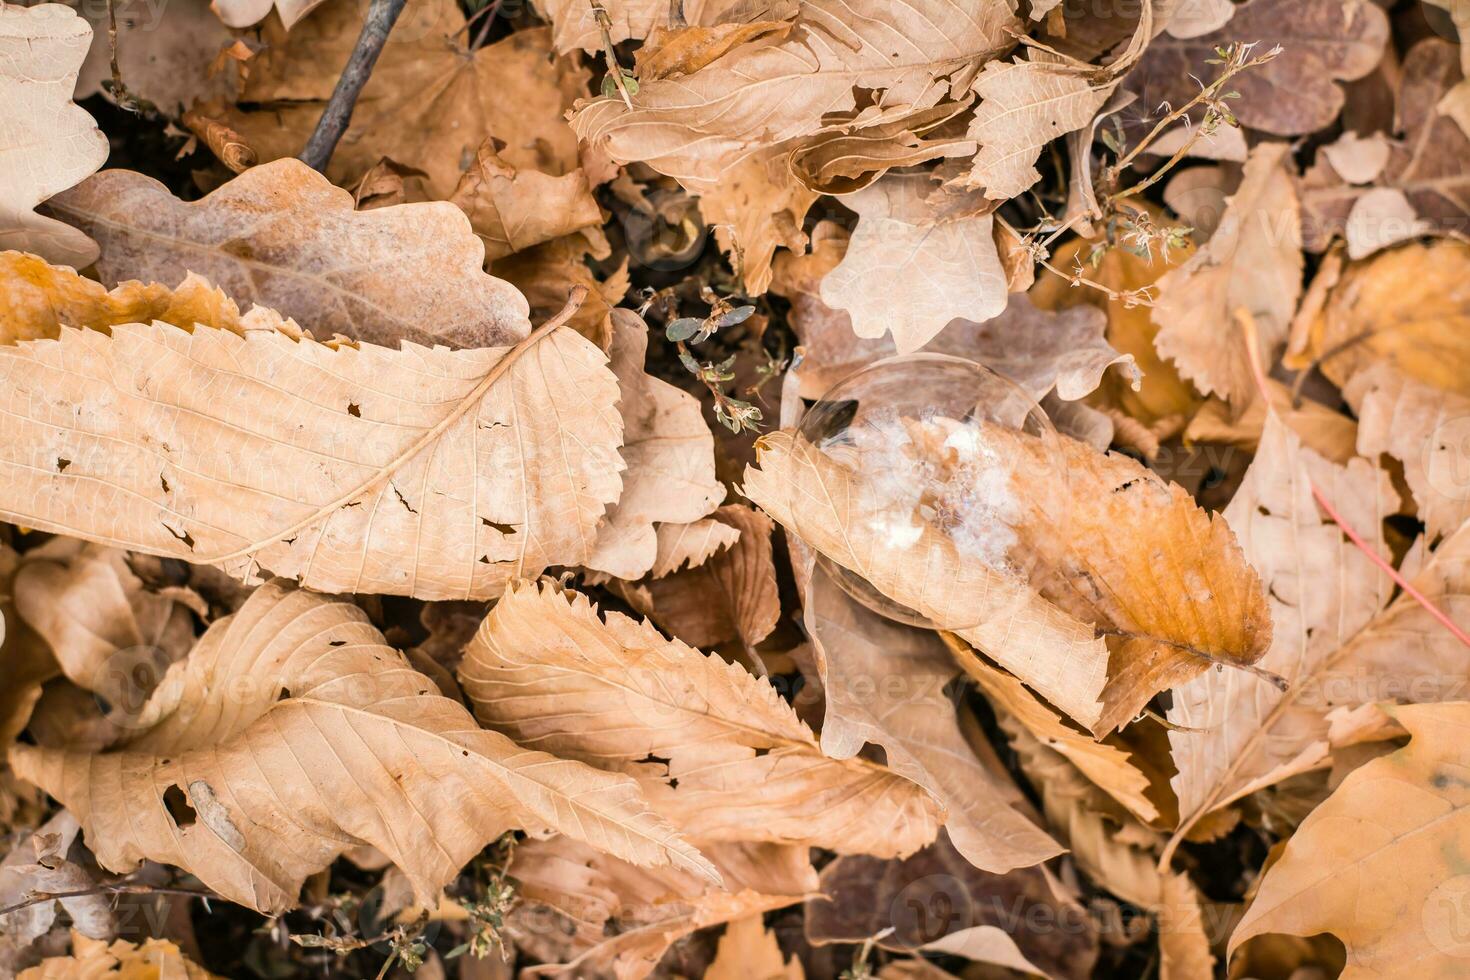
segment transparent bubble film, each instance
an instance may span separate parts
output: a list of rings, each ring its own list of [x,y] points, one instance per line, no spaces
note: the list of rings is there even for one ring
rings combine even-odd
[[[853,598],[883,616],[911,625],[963,629],[980,623],[932,620],[932,606],[950,607],[943,594],[969,575],[955,575],[956,568],[980,565],[1015,585],[1034,587],[1047,568],[1055,568],[1066,539],[1068,488],[1061,439],[1042,409],[1017,385],[981,364],[948,355],[918,354],[883,359],[836,383],[803,418],[799,433],[807,451],[821,454],[844,477],[840,510],[853,537],[871,541],[884,566],[904,578],[881,583],[818,554],[820,566]]]

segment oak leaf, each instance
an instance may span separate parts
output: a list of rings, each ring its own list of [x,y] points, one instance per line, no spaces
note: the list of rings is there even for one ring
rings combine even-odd
[[[138,716],[136,733],[113,751],[96,755],[16,745],[10,759],[19,774],[45,788],[75,812],[101,865],[125,872],[145,858],[180,866],[232,901],[274,913],[294,906],[301,883],[354,844],[376,846],[408,875],[419,903],[432,903],[439,891],[483,845],[511,828],[564,831],[641,864],[672,864],[715,878],[713,868],[645,805],[633,780],[517,746],[499,734],[480,730],[461,704],[430,693],[433,682],[410,668],[354,605],[272,583],[258,588],[238,614],[215,623],[186,660],[174,666]]]
[[[442,348],[332,347],[282,333],[280,316],[258,307],[242,319],[243,336],[219,328],[184,330],[162,322],[113,325],[110,336],[96,330],[64,330],[59,338],[0,348],[0,382],[12,419],[0,473],[0,516],[20,524],[244,573],[259,566],[326,591],[393,593],[429,598],[484,598],[496,595],[516,572],[537,573],[549,564],[582,564],[590,554],[595,525],[621,490],[616,382],[600,351],[569,330],[557,330],[521,347],[453,351]],[[69,391],[63,427],[49,405]]]
[[[1456,858],[1467,836],[1466,727],[1470,720],[1470,703],[1458,702],[1396,706],[1389,712],[1412,736],[1406,748],[1370,762],[1349,774],[1335,792],[1309,815],[1262,878],[1254,898],[1229,941],[1232,954],[1251,938],[1270,932],[1302,937],[1331,932],[1347,947],[1347,965],[1340,976],[1352,979],[1397,975],[1410,962],[1416,977],[1452,977],[1462,975],[1466,944],[1460,921],[1465,882]]]
[[[480,721],[523,744],[613,770],[641,774],[654,807],[694,839],[812,844],[847,853],[907,854],[931,841],[938,828],[938,806],[916,785],[867,760],[834,760],[823,757],[811,732],[767,680],[659,634],[652,626],[609,611],[601,618],[586,597],[525,583],[512,588],[493,609],[467,650],[458,675]]]
[[[17,249],[41,254],[51,261],[81,268],[88,265],[98,256],[98,246],[88,236],[53,219],[35,214],[37,205],[97,170],[107,158],[110,144],[89,115],[70,101],[78,74],[93,35],[88,23],[63,4],[47,3],[31,7],[0,3],[0,103],[7,107],[4,127],[0,131],[0,249]]]
[[[979,323],[997,316],[1007,307],[1008,285],[993,238],[991,214],[963,214],[952,219],[942,215],[931,197],[938,190],[927,175],[890,175],[846,198],[845,203],[860,215],[843,259],[821,280],[820,297],[827,306],[846,311],[858,338],[877,339],[889,332],[900,355],[920,349],[958,317]]]
[[[283,160],[251,168],[195,203],[178,201],[160,182],[131,171],[105,171],[49,202],[51,212],[96,236],[105,251],[96,268],[103,281],[179,282],[191,271],[210,280],[234,298],[275,309],[326,339],[336,332],[372,344],[396,346],[399,341],[467,347],[486,347],[517,342],[530,332],[527,302],[512,286],[482,271],[485,250],[458,209],[446,203],[418,203],[357,213],[350,195],[299,161]]]

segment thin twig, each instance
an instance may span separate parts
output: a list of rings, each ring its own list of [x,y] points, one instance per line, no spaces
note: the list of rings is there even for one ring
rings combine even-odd
[[[99,885],[91,888],[61,892],[37,892],[26,900],[0,909],[0,918],[32,906],[60,899],[105,894],[159,894],[222,900],[222,896],[211,890],[156,886],[136,883],[117,883],[108,885]]]
[[[324,172],[338,143],[347,130],[357,101],[369,78],[392,28],[404,8],[406,0],[372,0],[366,19],[346,65],[315,129],[299,158],[315,170]]]
[[[633,110],[631,97],[624,80],[621,66],[617,59],[615,47],[611,37],[611,20],[606,10],[595,0],[589,0],[594,17],[600,30],[606,64],[617,90],[628,109]]]

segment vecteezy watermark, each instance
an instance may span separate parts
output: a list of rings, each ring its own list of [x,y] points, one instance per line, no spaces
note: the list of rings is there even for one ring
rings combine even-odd
[[[1459,875],[1441,882],[1429,893],[1421,912],[1421,921],[1424,932],[1431,945],[1444,954],[1451,957],[1470,958],[1470,875]]]
[[[1432,431],[1422,447],[1422,464],[1431,491],[1451,500],[1462,501],[1470,498],[1470,417],[1463,416],[1445,420]]]

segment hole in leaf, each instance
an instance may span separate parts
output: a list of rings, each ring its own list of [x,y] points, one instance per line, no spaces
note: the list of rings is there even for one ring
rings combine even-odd
[[[64,472],[71,463],[70,459],[58,457],[56,461],[57,472]]]
[[[349,415],[353,417],[361,417],[361,414],[359,405],[355,403],[349,403],[348,410]]]
[[[160,483],[163,491],[166,493],[170,492],[170,485],[163,474],[160,472]]]
[[[481,520],[483,525],[490,527],[505,535],[511,535],[517,533],[514,525],[496,522],[482,516]]]
[[[187,795],[179,785],[173,784],[166,790],[163,799],[166,810],[176,826],[180,828],[191,826],[195,822],[197,815]]]
[[[175,530],[164,522],[163,526],[175,537],[182,542],[192,551],[194,547],[195,541],[190,533],[186,530],[182,532]]]

